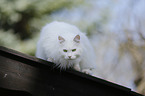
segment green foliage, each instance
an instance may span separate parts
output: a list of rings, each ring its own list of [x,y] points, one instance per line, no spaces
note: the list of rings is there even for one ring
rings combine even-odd
[[[37,34],[31,39],[30,39],[23,41],[19,39],[17,34],[14,34],[12,30],[6,31],[0,30],[0,46],[4,46],[9,48],[14,49],[18,51],[20,51],[27,54],[31,55],[35,55],[36,45],[37,40],[38,36],[38,34]]]
[[[37,30],[37,28],[33,28],[31,25],[31,23],[34,21],[32,20],[36,20],[36,18],[43,19],[43,18],[46,14],[47,16],[53,12],[59,10],[63,8],[68,8],[73,6],[80,2],[81,0],[74,1],[72,0],[39,0],[1,0],[0,3],[0,25],[1,25],[0,29],[9,30],[14,30],[14,32],[19,34],[21,39],[26,39],[31,37],[33,30]]]

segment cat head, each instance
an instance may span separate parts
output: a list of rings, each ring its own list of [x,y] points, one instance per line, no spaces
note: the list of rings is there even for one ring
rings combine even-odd
[[[58,36],[58,38],[60,45],[61,45],[59,50],[60,54],[64,59],[69,60],[74,60],[80,57],[81,53],[80,42],[80,35],[76,35],[73,39],[74,40],[69,41],[65,40],[62,36]]]

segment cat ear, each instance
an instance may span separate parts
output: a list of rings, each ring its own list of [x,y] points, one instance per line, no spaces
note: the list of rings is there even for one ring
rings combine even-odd
[[[63,37],[59,36],[58,35],[58,39],[60,44],[64,42],[65,40]]]
[[[72,40],[75,41],[77,43],[81,42],[80,41],[80,35],[76,35],[74,39]]]

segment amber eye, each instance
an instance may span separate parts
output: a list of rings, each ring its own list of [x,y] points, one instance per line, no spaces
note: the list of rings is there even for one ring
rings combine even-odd
[[[67,50],[65,49],[62,50],[65,52],[67,52]]]
[[[72,49],[72,52],[76,51],[76,49]]]

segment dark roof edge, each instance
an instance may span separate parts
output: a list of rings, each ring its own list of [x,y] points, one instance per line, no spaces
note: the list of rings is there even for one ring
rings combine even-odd
[[[35,57],[36,56],[32,56],[25,54],[22,53],[14,50],[12,49],[7,48],[2,46],[0,46],[0,55],[13,59],[18,60],[21,62],[24,61],[28,64],[35,67],[42,68],[48,68],[45,66],[52,66],[53,68],[53,64],[54,63],[50,64],[51,62],[46,61]],[[131,89],[125,87],[111,82],[95,77],[79,72],[72,69],[68,69],[70,70],[64,70],[67,72],[71,74],[73,74],[84,78],[87,79],[92,80],[90,81],[101,83],[101,84],[109,86],[123,91],[131,93],[133,96],[144,96],[133,91],[131,91]],[[62,71],[64,71],[63,69]]]

